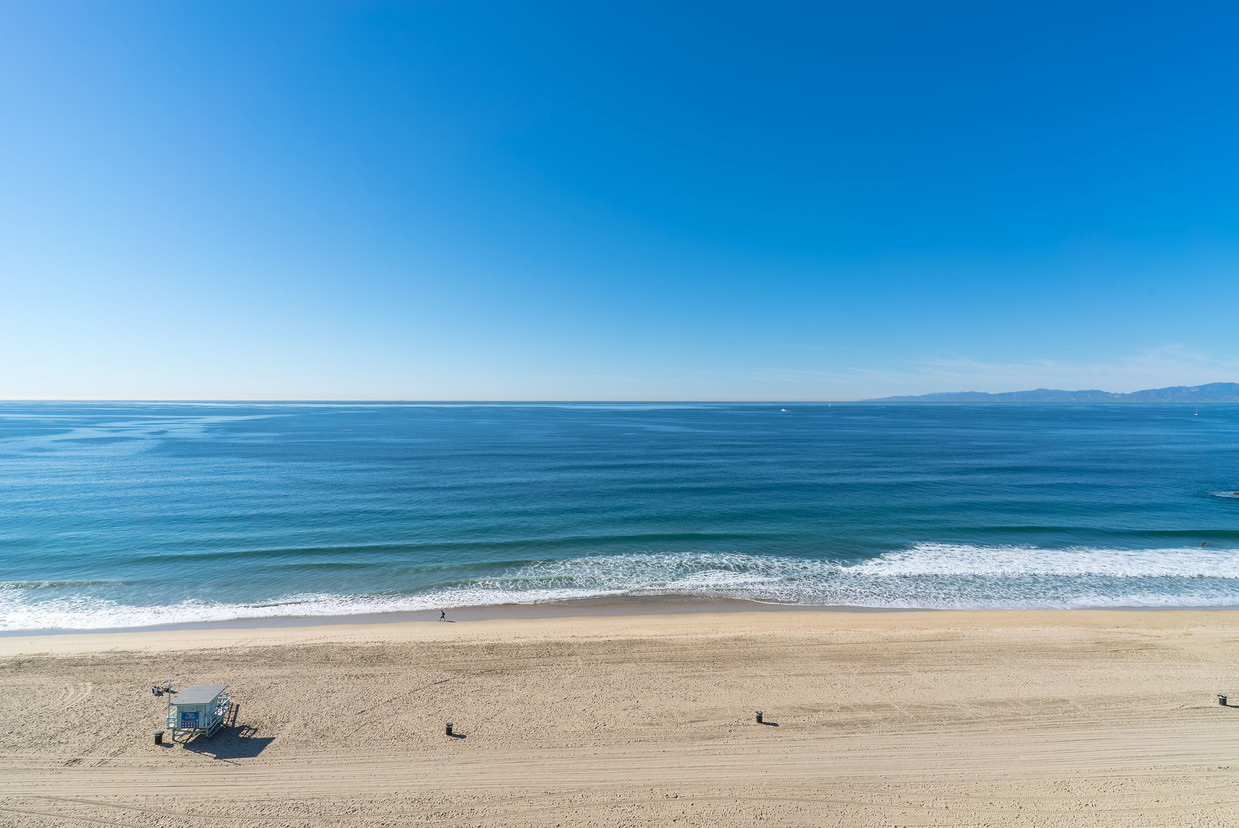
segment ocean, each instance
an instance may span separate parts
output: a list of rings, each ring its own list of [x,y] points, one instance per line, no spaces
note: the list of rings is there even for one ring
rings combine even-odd
[[[201,404],[0,402],[0,630],[99,629],[275,617],[330,616],[628,597],[728,598],[808,606],[894,608],[1238,607],[1239,596],[1239,406],[964,404]]]

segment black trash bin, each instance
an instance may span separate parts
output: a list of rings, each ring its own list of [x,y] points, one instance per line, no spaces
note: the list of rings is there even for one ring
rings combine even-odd
[[[161,730],[154,731],[154,745],[161,745],[163,742],[163,738],[165,731]]]
[[[1221,706],[1228,706],[1228,699],[1227,695],[1223,694],[1218,694],[1217,698]]]

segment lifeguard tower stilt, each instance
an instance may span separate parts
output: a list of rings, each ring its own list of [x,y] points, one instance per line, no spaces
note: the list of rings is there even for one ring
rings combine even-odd
[[[188,737],[196,735],[212,736],[223,724],[232,704],[228,685],[196,685],[187,687],[169,698],[166,727],[171,732],[173,741],[182,736]]]

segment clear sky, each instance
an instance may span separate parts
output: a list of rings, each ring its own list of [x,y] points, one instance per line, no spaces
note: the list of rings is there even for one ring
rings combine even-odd
[[[888,3],[290,2],[17,1],[0,3],[0,397],[193,399],[853,399],[891,394],[1054,387],[1115,390],[1239,380],[1239,9],[1228,3]]]

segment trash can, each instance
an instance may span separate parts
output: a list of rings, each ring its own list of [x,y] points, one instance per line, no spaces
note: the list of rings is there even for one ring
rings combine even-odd
[[[449,736],[453,735],[453,722],[447,722],[445,728],[445,734]]]
[[[154,745],[162,745],[165,731],[161,730],[154,731]]]
[[[1227,695],[1223,694],[1218,694],[1217,699],[1218,697],[1219,705],[1224,706],[1228,706],[1228,699]]]
[[[763,711],[758,710],[760,711],[756,711],[755,718],[757,723],[763,723]]]

